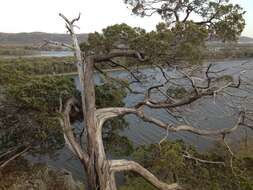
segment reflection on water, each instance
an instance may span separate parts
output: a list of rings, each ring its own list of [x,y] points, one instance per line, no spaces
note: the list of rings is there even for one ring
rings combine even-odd
[[[197,101],[193,105],[185,106],[181,113],[190,124],[200,128],[211,129],[231,128],[236,121],[238,116],[237,114],[233,115],[243,106],[252,106],[252,104],[243,105],[240,101],[228,95],[220,97],[218,95],[214,101],[214,97],[207,97]],[[158,143],[167,134],[166,130],[156,127],[152,124],[143,122],[142,120],[133,115],[128,115],[126,118],[129,124],[129,128],[126,129],[121,133],[133,141],[135,146],[152,143]],[[212,68],[212,71],[220,71],[219,75],[233,74],[236,81],[240,73],[242,73],[242,80],[253,80],[253,70],[252,72],[253,59],[250,60],[224,61],[216,62]],[[84,173],[79,161],[74,160],[71,154],[66,147],[58,152],[58,156],[53,160],[49,158],[42,157],[42,161],[46,161],[50,164],[60,168],[64,167],[72,172],[76,178],[82,180]],[[137,91],[143,91],[152,85],[159,84],[165,80],[159,69],[149,68],[141,69],[142,74],[147,78],[143,84],[137,83],[132,83],[131,88]],[[211,139],[202,137],[184,132],[178,133],[168,133],[168,139],[182,139],[186,142],[195,145],[201,150],[205,149],[213,143]],[[165,110],[161,109],[152,110],[150,109],[145,109],[146,113],[156,117],[164,121],[168,121],[176,123],[179,122]],[[134,106],[138,101],[143,100],[144,96],[141,94],[138,95],[129,93],[125,99],[126,106]],[[131,79],[128,73],[123,71],[114,71],[110,73],[115,77],[127,79]],[[166,74],[171,77],[177,77],[181,75],[175,70],[166,69]],[[234,139],[239,139],[245,131],[239,129],[237,132],[230,135],[228,135]],[[237,95],[253,96],[248,91],[236,91]],[[189,82],[184,79],[178,79],[178,83],[185,86],[189,86]],[[225,104],[229,102],[237,105],[238,110],[234,110]],[[101,83],[101,79],[97,74],[94,79],[97,84]],[[79,80],[76,76],[75,79],[76,85],[79,90],[80,87]],[[83,124],[79,122],[75,123],[76,127],[80,126]],[[247,90],[253,90],[253,87],[248,86]],[[159,94],[154,94],[155,98],[159,98]],[[203,66],[203,70],[205,70],[207,63]],[[229,93],[234,93],[232,89]]]

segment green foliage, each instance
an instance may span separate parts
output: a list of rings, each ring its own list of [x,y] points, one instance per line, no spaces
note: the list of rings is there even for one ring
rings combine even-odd
[[[167,94],[172,97],[175,98],[182,98],[186,96],[186,95],[190,95],[187,93],[189,93],[186,89],[182,87],[183,88],[177,87],[173,88],[171,88],[167,89]]]
[[[33,52],[30,50],[26,49],[23,47],[6,47],[0,46],[0,56],[18,56],[31,55]]]
[[[13,75],[17,77],[19,76],[22,81],[22,77],[24,77],[34,75],[45,75],[58,73],[75,72],[76,68],[74,64],[75,59],[72,57],[67,57],[61,58],[55,57],[51,57],[49,58],[22,58],[4,59],[0,59],[0,70],[1,74],[0,79],[0,85],[5,85],[2,83],[8,83],[9,80],[13,80]]]
[[[39,77],[33,77],[32,64],[30,58],[22,63],[22,59],[17,59],[13,60],[1,60],[0,69],[1,74],[0,79],[1,88],[5,95],[5,99],[0,102],[2,105],[0,119],[2,124],[0,129],[2,133],[0,146],[2,151],[6,150],[12,147],[29,144],[34,148],[32,152],[49,153],[54,150],[62,147],[64,143],[61,128],[59,124],[59,116],[58,112],[60,105],[60,98],[64,101],[65,99],[78,93],[71,78],[63,77],[59,78],[51,76]]]
[[[119,135],[120,131],[124,130],[124,128],[128,127],[128,123],[126,121],[123,117],[119,117],[119,118],[112,119],[105,122],[103,129],[103,138],[105,146],[106,151],[111,154],[116,155],[129,155],[133,150],[133,146],[131,141],[126,137]],[[98,86],[95,87],[96,93],[96,104],[97,108],[112,107],[121,107],[125,105],[124,101],[123,100],[127,94],[125,90],[124,89],[120,89],[118,85],[114,83],[105,83],[105,84]]]
[[[214,36],[224,41],[235,41],[241,33],[245,25],[245,20],[242,18],[245,13],[239,5],[234,5],[228,2],[230,0],[223,0],[219,1],[211,0],[187,0],[183,1],[167,0],[160,0],[156,1],[148,0],[125,0],[124,2],[130,6],[133,13],[137,15],[144,16],[152,15],[156,13],[161,16],[161,19],[165,21],[168,27],[172,28],[178,25],[187,25],[187,21],[193,22],[193,18],[198,18],[198,20],[193,23],[196,25],[201,25],[208,30],[209,36]],[[181,31],[185,30],[183,27]]]
[[[48,75],[43,77],[35,77],[36,72],[32,71],[36,65],[41,65],[45,64],[50,67],[49,61],[53,61],[51,63],[55,62],[50,59],[14,59],[8,60],[2,59],[4,60],[0,60],[0,73],[1,71],[0,82],[1,86],[5,88],[7,97],[11,98],[20,104],[22,107],[35,109],[43,112],[44,111],[49,113],[54,112],[59,108],[59,100],[61,97],[64,101],[64,98],[75,94],[76,92],[75,86],[71,78],[65,77],[59,77],[59,78]],[[34,65],[33,60],[35,63]],[[55,60],[56,61],[60,60]]]
[[[177,62],[200,63],[206,54],[204,54],[206,49],[205,42],[210,39],[220,40],[224,42],[229,41],[237,41],[246,24],[243,16],[246,12],[238,5],[229,4],[229,0],[213,1],[215,0],[186,0],[182,1],[168,0],[160,0],[156,1],[148,0],[126,0],[124,1],[131,9],[134,14],[142,16],[150,16],[154,14],[158,14],[164,22],[157,25],[156,31],[140,34],[136,40],[136,45],[134,49],[139,50],[143,50],[147,56],[151,58],[150,62],[152,63],[169,64]]]
[[[230,163],[230,157],[224,148],[218,152],[213,150],[206,153],[200,153],[193,147],[185,145],[183,141],[178,141],[172,142],[166,141],[159,146],[158,144],[154,144],[138,147],[133,154],[134,159],[142,164],[146,168],[155,174],[160,179],[168,183],[176,182],[182,185],[185,189],[212,190],[220,189],[225,190],[253,190],[252,178],[253,180],[253,174],[251,170],[253,162],[252,158],[246,157],[242,157],[239,159],[234,159],[233,164],[233,171],[231,170]],[[152,187],[145,181],[133,174],[127,175],[127,183],[120,189],[124,190],[128,189],[133,190],[137,190],[145,189],[156,189]],[[221,161],[225,160],[226,166],[215,164],[204,164],[191,159],[187,159],[182,156],[187,153],[194,157],[206,160],[217,161]]]
[[[23,126],[14,132],[10,129],[9,133],[6,131],[8,134],[9,140],[14,142],[17,144],[21,144],[25,142],[29,144],[32,143],[33,146],[37,145],[41,148],[34,151],[38,152],[42,152],[46,151],[48,153],[55,148],[59,148],[63,145],[63,141],[61,129],[59,123],[59,117],[58,112],[60,105],[60,98],[64,101],[68,97],[75,95],[77,93],[75,87],[73,83],[69,78],[64,78],[46,77],[44,78],[31,78],[28,80],[19,81],[8,85],[6,88],[6,93],[9,101],[14,102],[19,109],[25,110],[29,110],[31,113],[30,118],[35,126],[31,128],[31,131],[26,129],[28,126]],[[13,136],[19,136],[21,132],[17,132],[23,129],[22,136],[26,138],[13,138]],[[20,120],[20,124],[28,125],[29,121],[28,117],[25,123]]]
[[[96,100],[96,104],[97,108],[112,107],[119,107],[124,106],[123,98],[127,95],[125,90],[123,89],[119,89],[117,85],[113,83],[104,83],[106,84],[96,86],[95,89],[95,91],[97,95]]]
[[[158,0],[156,4],[154,1],[146,0],[127,0],[124,2],[131,6],[134,14],[143,16],[148,15],[153,11],[160,15],[164,22],[158,24],[155,31],[148,32],[140,28],[132,28],[125,24],[118,24],[110,26],[104,29],[101,34],[96,32],[89,34],[88,41],[81,44],[81,49],[87,53],[105,54],[116,48],[114,47],[115,42],[119,41],[122,33],[126,33],[128,37],[128,42],[129,48],[142,52],[150,59],[143,64],[169,64],[178,62],[195,63],[200,63],[206,55],[206,48],[205,43],[207,39],[211,39],[213,38],[224,41],[236,41],[240,35],[244,28],[245,22],[243,18],[244,12],[240,6],[231,4],[228,1],[222,0],[218,2],[214,1],[202,0],[179,1],[171,0],[168,1]],[[136,62],[129,58],[118,60],[127,66]],[[200,21],[196,21],[192,19],[191,14],[198,15]],[[182,15],[186,15],[185,19],[181,19]]]
[[[80,46],[81,46],[82,51],[88,52],[91,51],[97,54],[104,54],[109,52],[113,49],[115,48],[114,43],[120,39],[121,32],[124,32],[128,34],[129,42],[130,46],[133,40],[141,34],[143,32],[138,28],[133,28],[124,23],[122,24],[116,24],[103,29],[102,34],[98,33],[99,32],[91,33],[89,34],[87,42],[83,42]]]
[[[16,145],[31,144],[37,147],[33,152],[46,153],[52,152],[56,149],[61,148],[64,142],[61,129],[58,120],[59,116],[58,112],[60,105],[60,98],[64,102],[65,99],[71,96],[79,96],[72,79],[67,77],[41,76],[33,76],[37,74],[37,65],[43,66],[42,73],[46,73],[55,64],[61,65],[62,60],[69,63],[73,62],[73,58],[58,59],[58,58],[30,58],[28,59],[16,59],[0,60],[0,84],[4,91],[6,99],[4,110],[1,113],[0,117],[4,124],[0,129],[5,133],[1,138],[1,148],[4,150]],[[103,137],[105,141],[105,146],[107,151],[116,155],[120,154],[129,155],[133,149],[131,142],[125,137],[120,136],[119,132],[129,125],[124,118],[117,118],[106,122],[103,132]],[[95,87],[96,93],[96,102],[97,108],[124,106],[123,100],[126,95],[125,90],[121,90],[118,85],[111,82]],[[18,113],[15,112],[18,108]]]
[[[153,64],[151,63],[162,64],[169,63],[183,60],[192,63],[199,63],[202,58],[202,53],[205,46],[204,41],[208,35],[206,28],[195,24],[191,22],[188,22],[184,24],[177,24],[175,28],[168,28],[165,23],[159,23],[155,31],[147,32],[143,29],[139,28],[132,28],[125,24],[116,25],[110,26],[104,29],[102,34],[97,33],[97,32],[89,34],[88,42],[81,43],[81,49],[87,53],[92,52],[96,54],[105,54],[111,51],[109,50],[115,49],[115,43],[120,40],[120,36],[122,32],[127,33],[128,37],[128,44],[130,49],[136,50],[140,52],[144,52],[149,59],[142,64]],[[120,62],[126,65],[133,65],[136,61],[130,58],[125,58],[123,59],[119,59]],[[180,41],[177,39],[180,38]]]
[[[204,26],[198,25],[191,21],[188,21],[184,23],[177,23],[175,27],[171,29],[172,33],[175,34],[174,38],[172,39],[179,39],[177,43],[173,42],[176,44],[175,49],[176,53],[175,56],[184,58],[187,61],[191,63],[198,63],[202,60],[203,56],[203,49],[205,49],[205,39],[207,39],[208,35],[208,31]]]
[[[59,109],[60,97],[64,102],[64,98],[69,97],[77,92],[76,91],[73,81],[66,77],[57,78],[52,76],[47,77],[35,78],[31,78],[26,81],[19,81],[15,83],[8,86],[7,89],[8,96],[14,98],[18,102],[22,104],[21,107],[30,107],[33,109],[50,113],[55,112]]]
[[[126,185],[120,187],[119,190],[157,190],[156,188],[151,185],[151,184],[146,182],[143,178],[130,178],[126,177],[128,178],[125,180],[130,182]]]
[[[210,3],[210,5],[209,5],[211,9],[215,9],[216,13],[216,17],[218,21],[214,24],[213,30],[218,37],[224,41],[236,41],[240,35],[243,30],[245,25],[245,21],[243,18],[244,13],[245,13],[242,8],[238,5],[227,4],[225,5],[218,5],[214,3]]]

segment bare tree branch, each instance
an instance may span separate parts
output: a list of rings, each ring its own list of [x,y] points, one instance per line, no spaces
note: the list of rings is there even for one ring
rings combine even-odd
[[[214,95],[215,90],[217,90],[217,88],[213,88],[215,89],[210,89],[204,90],[200,92],[197,94],[192,95],[188,95],[188,96],[184,98],[171,103],[172,102],[156,102],[147,100],[142,102],[140,102],[134,107],[139,108],[141,106],[145,105],[151,108],[158,108],[156,109],[163,108],[171,108],[178,107],[190,104],[199,99],[202,97],[206,96],[210,96]]]
[[[132,171],[140,175],[146,180],[150,183],[155,187],[161,190],[173,190],[180,189],[180,187],[177,183],[169,184],[162,182],[156,178],[153,174],[136,162],[132,161],[124,160],[112,160],[111,162],[110,160],[111,170],[115,172],[122,171]]]
[[[61,42],[54,41],[48,40],[44,40],[45,43],[40,47],[43,47],[49,45],[55,45],[53,46],[63,47],[67,48],[71,50],[74,50],[74,47],[68,44]]]
[[[108,61],[110,62],[116,66],[122,67],[124,69],[128,72],[129,72],[132,77],[138,82],[141,83],[140,79],[136,76],[135,75],[127,66],[125,66],[122,64],[116,62],[111,59]]]
[[[134,114],[139,117],[144,121],[147,122],[152,123],[159,127],[167,130],[171,132],[176,132],[183,131],[192,133],[197,135],[208,136],[212,136],[219,135],[224,136],[233,132],[239,128],[243,123],[245,115],[245,112],[240,112],[239,117],[235,125],[231,128],[222,129],[216,130],[208,130],[195,128],[191,126],[187,125],[180,125],[176,126],[173,124],[169,123],[169,124],[164,122],[149,115],[147,115],[141,110],[133,108],[104,108],[102,109],[98,109],[96,112],[97,118],[101,120],[100,122],[102,123],[106,121],[108,119],[128,114]]]
[[[141,94],[141,92],[134,91],[130,86],[129,88],[129,85],[125,82],[127,81],[121,80],[123,79],[113,77],[108,74],[108,73],[103,71],[103,70],[99,68],[95,65],[94,64],[94,68],[107,79],[113,81],[114,81],[122,87],[128,89],[129,91],[130,92],[134,94]]]
[[[113,58],[118,57],[132,57],[136,58],[140,61],[144,61],[146,60],[141,53],[134,50],[130,50],[126,49],[127,50],[116,49],[118,50],[115,50],[105,55],[99,55],[93,56],[94,58],[94,62],[97,63],[102,62],[109,61]]]
[[[73,106],[75,106],[76,102],[77,101],[73,98],[70,98],[66,103],[65,108],[63,114],[63,119],[60,119],[61,126],[62,126],[66,143],[70,149],[80,160],[86,162],[84,163],[88,163],[89,158],[87,154],[81,149],[80,145],[76,142],[75,137],[73,133],[70,121],[70,119],[69,115]]]
[[[191,155],[187,152],[185,153],[187,154],[183,154],[183,157],[188,159],[195,160],[197,162],[203,163],[206,164],[220,164],[225,166],[225,162],[217,161],[213,161],[205,160],[198,158],[195,157]]]
[[[83,54],[81,51],[77,37],[74,31],[74,26],[73,24],[80,19],[80,12],[78,16],[78,17],[74,19],[71,21],[68,20],[63,14],[59,13],[59,16],[63,18],[64,19],[66,23],[66,27],[70,33],[73,43],[73,50],[77,59],[77,67],[79,79],[81,87],[82,103],[83,117],[85,120],[85,111],[86,107],[85,98],[85,93],[84,88],[85,90],[84,79],[84,75],[86,71],[86,66],[87,64],[85,59],[83,59]]]
[[[0,171],[2,169],[12,161],[26,153],[31,147],[29,146],[27,147],[20,152],[17,153],[10,158],[0,165]]]

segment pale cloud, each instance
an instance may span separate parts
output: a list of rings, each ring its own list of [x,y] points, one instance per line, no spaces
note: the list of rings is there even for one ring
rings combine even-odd
[[[30,32],[34,31],[53,32],[61,33],[65,32],[64,24],[58,14],[60,12],[71,18],[76,16],[80,11],[82,15],[79,25],[80,27],[79,33],[84,33],[98,31],[107,26],[118,23],[126,23],[132,26],[136,26],[144,28],[151,31],[160,20],[158,16],[142,18],[132,15],[130,11],[123,2],[123,0],[51,0],[1,0],[0,9],[0,17],[1,19],[0,32]],[[242,35],[253,36],[253,23],[249,23],[253,17],[251,11],[253,8],[253,1],[249,0],[233,0],[233,2],[241,4],[248,12],[246,15],[247,23],[247,27]]]

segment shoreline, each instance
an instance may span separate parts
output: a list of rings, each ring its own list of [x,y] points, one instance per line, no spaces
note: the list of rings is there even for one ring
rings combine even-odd
[[[252,58],[235,58],[219,59],[209,59],[203,60],[203,63],[201,64],[205,64],[209,62],[214,62],[214,64],[220,64],[217,62],[230,61],[242,61],[253,60],[253,56]],[[64,73],[52,74],[38,75],[35,77],[55,76],[57,77],[66,76],[73,76],[78,75],[78,72],[71,72],[69,73]],[[110,72],[123,71],[127,71],[124,68],[120,67],[117,68],[101,69],[105,72]],[[141,69],[150,68],[153,66],[151,65],[141,65],[137,67],[139,68],[137,69]],[[132,69],[136,69],[136,67],[134,66],[129,67],[130,71]],[[97,72],[99,71],[94,71]]]

